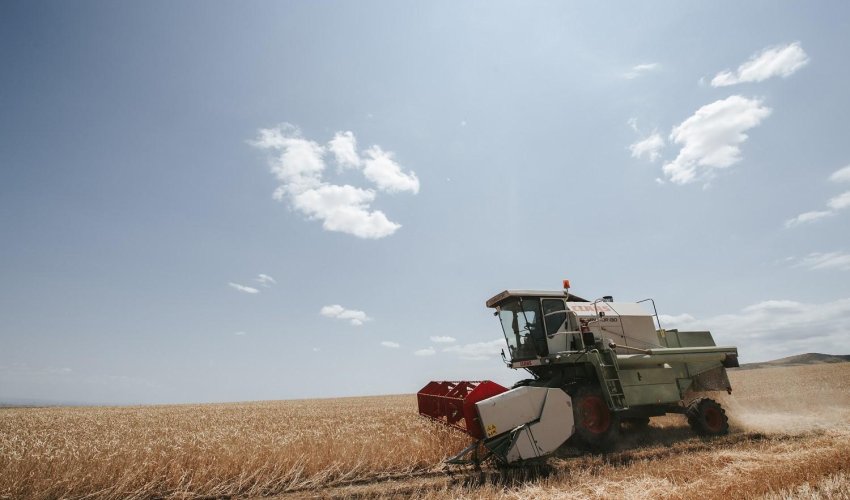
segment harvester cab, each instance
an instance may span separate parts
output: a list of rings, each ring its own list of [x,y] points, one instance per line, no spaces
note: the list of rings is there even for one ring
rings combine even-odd
[[[499,317],[508,348],[510,364],[531,360],[546,358],[550,352],[559,352],[567,350],[579,350],[588,344],[593,345],[593,337],[587,325],[587,321],[581,324],[576,313],[567,309],[564,295],[552,297],[541,292],[525,291],[505,291],[488,301],[488,306],[495,309],[495,315]]]
[[[533,377],[517,382],[510,390],[493,382],[431,382],[418,393],[419,410],[422,415],[461,429],[477,439],[471,446],[449,461],[462,464],[466,455],[482,446],[490,456],[503,463],[512,463],[548,456],[568,440],[576,446],[596,450],[608,449],[616,443],[622,421],[637,426],[648,425],[650,417],[673,413],[685,414],[694,431],[704,435],[722,434],[728,432],[728,419],[718,403],[705,397],[694,397],[695,392],[732,390],[725,369],[737,365],[737,348],[728,346],[717,347],[709,332],[687,332],[661,329],[654,303],[649,299],[638,302],[616,302],[609,296],[592,301],[569,293],[569,281],[564,281],[564,291],[506,290],[487,300],[486,306],[495,310],[506,340],[508,354],[502,357],[509,368],[527,370]]]

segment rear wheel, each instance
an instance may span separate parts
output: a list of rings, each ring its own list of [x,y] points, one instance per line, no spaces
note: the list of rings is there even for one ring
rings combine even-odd
[[[699,398],[692,401],[688,406],[686,413],[689,425],[697,434],[705,436],[720,435],[727,434],[729,430],[728,419],[722,406],[711,398]]]
[[[619,434],[619,420],[617,415],[610,410],[599,388],[586,386],[578,389],[572,397],[576,439],[579,445],[593,450],[604,451],[612,448]]]

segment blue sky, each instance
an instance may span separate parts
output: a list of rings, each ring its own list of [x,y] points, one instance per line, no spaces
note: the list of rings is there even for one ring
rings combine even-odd
[[[557,289],[566,277],[580,296],[656,300],[666,327],[711,329],[722,344],[738,345],[745,363],[805,352],[850,353],[850,148],[848,144],[850,13],[846,3],[658,2],[588,5],[560,2],[87,2],[2,2],[0,11],[0,397],[107,403],[222,401],[414,392],[430,379],[485,379],[508,383],[523,376],[501,366],[501,329],[483,302],[505,288]]]

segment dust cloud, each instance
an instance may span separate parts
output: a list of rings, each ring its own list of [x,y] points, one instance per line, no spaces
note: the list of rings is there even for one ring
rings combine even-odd
[[[850,363],[843,363],[755,369],[751,370],[729,371],[733,389],[732,395],[714,396],[725,408],[733,430],[754,431],[795,434],[821,430],[835,430],[850,431]]]

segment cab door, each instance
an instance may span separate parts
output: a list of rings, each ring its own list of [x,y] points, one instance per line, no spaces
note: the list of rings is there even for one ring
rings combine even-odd
[[[562,352],[567,350],[567,341],[568,337],[567,332],[567,310],[563,299],[542,299],[543,321],[546,333],[546,341],[548,349],[548,353],[553,353]]]

